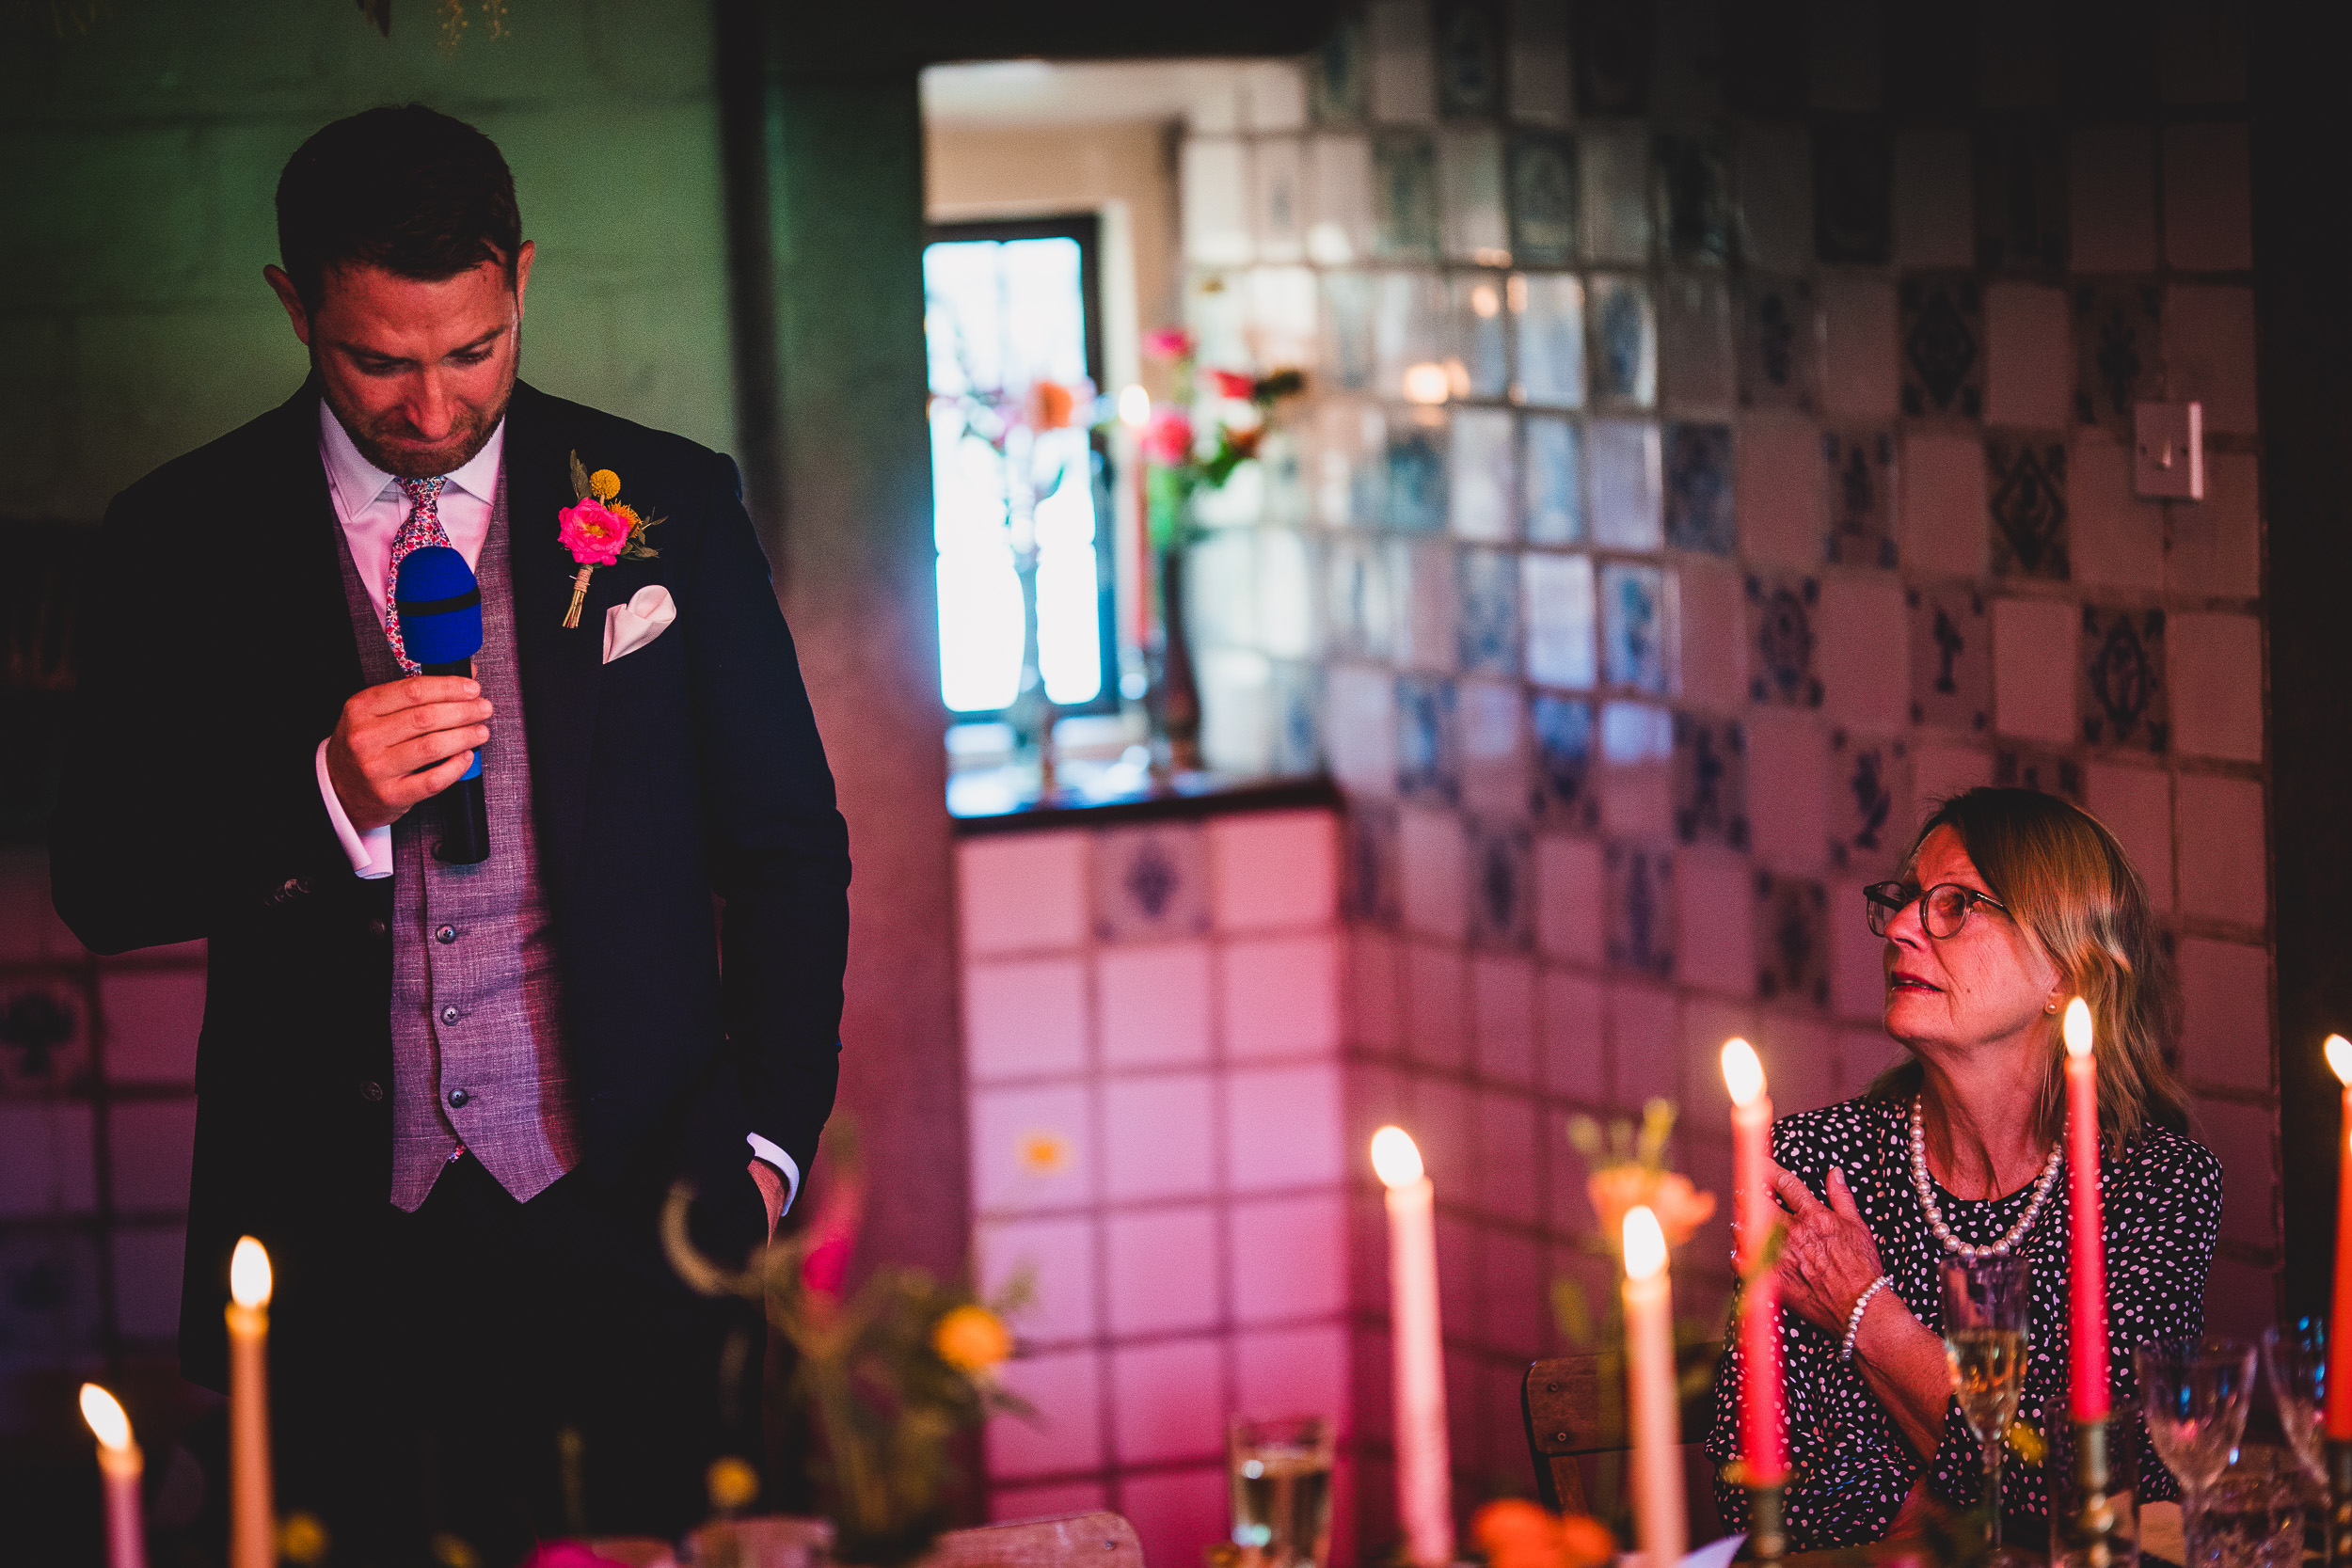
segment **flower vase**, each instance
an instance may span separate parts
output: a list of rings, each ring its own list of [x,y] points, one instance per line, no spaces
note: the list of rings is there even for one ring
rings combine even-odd
[[[1198,771],[1201,766],[1200,743],[1201,708],[1184,610],[1186,550],[1183,545],[1170,545],[1157,551],[1155,566],[1160,609],[1158,639],[1148,712],[1156,737],[1166,740],[1168,766],[1174,771]]]

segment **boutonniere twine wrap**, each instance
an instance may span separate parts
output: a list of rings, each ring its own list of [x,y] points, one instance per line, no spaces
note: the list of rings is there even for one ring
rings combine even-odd
[[[570,454],[569,470],[578,503],[559,511],[559,540],[579,564],[564,627],[577,628],[593,569],[625,559],[651,559],[659,553],[644,541],[646,531],[665,520],[658,515],[648,516],[619,500],[620,478],[611,469],[587,470],[576,451]]]

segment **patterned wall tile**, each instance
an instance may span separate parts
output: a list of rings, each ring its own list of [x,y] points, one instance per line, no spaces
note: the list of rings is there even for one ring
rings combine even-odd
[[[1618,701],[1603,704],[1599,710],[1600,760],[1599,791],[1602,826],[1613,835],[1661,842],[1672,837],[1673,719],[1670,710],[1648,704]]]
[[[1752,576],[1746,580],[1752,660],[1751,695],[1754,702],[1816,708],[1822,703],[1823,686],[1818,665],[1818,638],[1812,619],[1820,594],[1816,578],[1767,578]]]
[[[1509,325],[1504,309],[1509,287],[1506,277],[1498,272],[1457,273],[1448,284],[1454,339],[1453,351],[1446,362],[1454,397],[1502,398],[1509,391]]]
[[[1606,883],[1603,845],[1591,838],[1548,833],[1537,836],[1535,853],[1537,882],[1536,929],[1539,948],[1546,957],[1597,968],[1605,959],[1603,919]],[[1597,989],[1583,975],[1568,980],[1554,970],[1546,975],[1543,1026],[1546,1036],[1547,1075],[1556,1088],[1565,1077],[1592,1069],[1593,1074],[1581,1097],[1598,1100],[1598,1010],[1571,1012],[1565,1004],[1587,1005]],[[1589,1057],[1580,1051],[1574,1064],[1564,1062],[1564,1041],[1593,1042]]]
[[[1748,640],[1745,626],[1743,577],[1735,570],[1687,561],[1677,565],[1671,587],[1675,648],[1672,661],[1677,695],[1685,702],[1714,710],[1733,710],[1747,705]]]
[[[1814,127],[1815,167],[1814,197],[1817,256],[1823,262],[1877,265],[1888,261],[1892,244],[1891,150],[1884,123],[1874,119],[1822,117]]]
[[[2077,682],[2056,674],[2079,655],[2081,631],[2080,607],[2074,603],[2042,598],[2001,597],[1992,603],[1994,700],[1995,728],[2005,736],[2040,742],[2054,748],[2078,743],[2079,734],[2075,702]]]
[[[1515,325],[1518,378],[1512,384],[1516,401],[1534,406],[1577,407],[1584,404],[1587,390],[1586,292],[1582,280],[1571,274],[1513,274],[1506,286],[1506,301]],[[1601,352],[1597,339],[1594,353]]]
[[[1570,53],[1575,68],[1575,103],[1586,115],[1640,116],[1648,110],[1652,72],[1653,28],[1652,7],[1642,0],[1589,0],[1570,12],[1574,36]]]
[[[1973,275],[1913,275],[1903,279],[1899,292],[1902,413],[1915,418],[1947,414],[1973,419],[1982,414],[1985,360],[1982,296]]]
[[[1437,68],[1437,101],[1439,114],[1450,117],[1495,116],[1503,104],[1502,50],[1505,31],[1502,5],[1495,0],[1439,0],[1434,8],[1434,36]]]
[[[1662,542],[1661,449],[1659,429],[1653,422],[1595,419],[1586,426],[1584,454],[1587,461],[1590,531],[1595,542],[1606,547],[1628,550],[1656,550]]]
[[[1639,277],[1612,273],[1594,277],[1589,291],[1591,361],[1589,369],[1592,397],[1597,406],[1646,409],[1655,404],[1657,395],[1657,320],[1648,283]]]
[[[1395,593],[1389,577],[1389,553],[1384,545],[1358,537],[1341,536],[1333,540],[1326,554],[1324,623],[1328,629],[1330,652],[1343,657],[1387,658],[1392,650]]]
[[[1576,150],[1573,139],[1566,133],[1517,129],[1510,134],[1505,151],[1512,253],[1520,264],[1542,266],[1565,265],[1576,260],[1580,206]]]
[[[1375,273],[1370,283],[1375,372],[1374,389],[1390,400],[1404,396],[1406,372],[1415,365],[1444,359],[1453,347],[1452,302],[1443,279],[1434,273],[1417,269],[1397,269]]]
[[[1992,709],[1991,628],[1983,597],[1972,588],[1955,587],[1934,589],[1912,588],[1907,594],[1911,630],[1912,720],[1915,723],[1976,734],[1989,728]]]
[[[2024,747],[2003,747],[1994,752],[1992,782],[1997,786],[2023,788],[2063,797],[2078,805],[2084,803],[2085,783],[2081,766],[2075,759],[2051,752]]]
[[[1642,126],[1586,123],[1578,139],[1580,161],[1581,229],[1586,258],[1603,263],[1642,263],[1649,260],[1651,237],[1647,131]]]
[[[1425,133],[1391,129],[1374,132],[1372,142],[1374,167],[1374,252],[1378,258],[1395,261],[1435,261],[1438,249],[1439,225],[1435,139]]]
[[[1684,845],[1714,845],[1736,850],[1746,850],[1750,840],[1746,782],[1744,729],[1738,720],[1708,720],[1678,712],[1674,719],[1674,770],[1673,798],[1676,837]]]
[[[2063,134],[2052,120],[2023,119],[1982,126],[1978,136],[1976,206],[1979,265],[1986,270],[2017,273],[2050,273],[2067,265],[2065,156]]]
[[[1818,566],[1821,560],[1821,479],[1818,429],[1813,422],[1781,414],[1758,414],[1742,420],[1740,432],[1738,510],[1741,548],[1750,563],[1804,570]]]
[[[1756,709],[1744,722],[1746,780],[1750,804],[1751,847],[1759,863],[1785,871],[1813,873],[1826,865],[1832,834],[1830,753],[1821,729],[1812,715],[1778,706]]]
[[[1721,273],[1692,271],[1669,275],[1660,284],[1659,306],[1660,397],[1664,405],[1680,410],[1727,409],[1736,400],[1730,289]]]
[[[1811,280],[1802,277],[1778,277],[1751,274],[1742,283],[1739,343],[1740,399],[1744,405],[1810,411],[1817,403],[1822,335]]]
[[[1610,684],[1662,694],[1669,690],[1665,576],[1659,568],[1610,563],[1600,568],[1599,580],[1604,679]]]
[[[1529,551],[1520,556],[1527,675],[1533,682],[1574,689],[1588,689],[1596,684],[1597,669],[1597,640],[1598,615],[1594,568],[1591,557]]]
[[[1599,743],[1592,703],[1537,691],[1529,698],[1533,768],[1530,794],[1533,807],[1548,823],[1587,832],[1598,824],[1598,809],[1595,772]]]
[[[2156,153],[2153,132],[2145,125],[2088,126],[2073,132],[2068,146],[2072,264],[2076,273],[2131,273],[2150,271],[2156,265],[2155,182]]]
[[[1392,658],[1403,667],[1446,672],[1454,667],[1459,651],[1455,627],[1460,605],[1454,546],[1444,541],[1393,539],[1389,542],[1389,580],[1396,598],[1392,641]]]
[[[1459,607],[1456,623],[1460,667],[1464,672],[1506,674],[1514,673],[1519,662],[1518,592],[1517,558],[1511,551],[1466,547],[1457,556]]]
[[[1524,825],[1470,818],[1465,821],[1470,858],[1470,937],[1474,945],[1490,949],[1522,951],[1533,948],[1534,898],[1532,834]]]
[[[1895,419],[1900,404],[1901,368],[1899,352],[1899,292],[1893,281],[1865,273],[1840,272],[1824,275],[1816,285],[1820,307],[1821,408],[1832,419],[1878,422]]]
[[[1326,752],[1322,726],[1324,673],[1321,666],[1298,660],[1279,660],[1270,666],[1267,693],[1272,714],[1272,741],[1267,761],[1270,771],[1285,775],[1303,775],[1316,772]]]
[[[1827,893],[1822,882],[1758,871],[1755,877],[1755,950],[1757,973],[1756,994],[1766,1000],[1792,1000],[1825,1008],[1829,1003],[1829,946]]]
[[[1722,264],[1730,259],[1734,222],[1725,158],[1720,139],[1713,135],[1661,133],[1653,144],[1653,167],[1656,181],[1659,228],[1667,258],[1677,262]]]
[[[1320,274],[1324,328],[1321,366],[1334,387],[1343,390],[1367,390],[1373,386],[1375,369],[1373,289],[1362,273],[1328,271]]]
[[[1813,162],[1808,131],[1803,125],[1750,123],[1742,126],[1733,151],[1740,258],[1746,264],[1768,271],[1788,271],[1809,265],[1814,251]]]
[[[2071,416],[2074,392],[2074,356],[2067,351],[2071,309],[2062,289],[2018,281],[1995,281],[1984,291],[1987,331],[1985,418],[1992,424],[2055,430],[2064,429]]]
[[[1913,573],[1975,578],[1987,570],[1990,512],[1983,477],[1985,459],[1981,441],[1977,436],[1913,430],[1902,436],[1898,468],[1900,558]]]
[[[2106,278],[2077,282],[2074,290],[2075,373],[2074,416],[2078,422],[2099,426],[2127,443],[2134,437],[2134,404],[2157,397],[2164,382],[2160,328],[2162,291],[2152,279]]]
[[[1895,515],[1895,441],[1891,431],[1826,432],[1820,437],[1828,519],[1823,544],[1823,559],[1834,564],[1894,570],[1899,564]]]
[[[0,990],[0,1093],[54,1095],[86,1085],[90,1069],[87,1001],[78,987],[61,981],[33,979],[12,982]]]
[[[1969,133],[1963,128],[1923,127],[1898,132],[1895,140],[1895,256],[1903,266],[1928,268],[1966,267],[1975,261],[1974,155]]]
[[[2140,499],[2134,493],[2132,447],[2097,431],[2083,431],[2070,445],[2067,488],[2072,579],[2090,587],[2132,589],[2154,593],[2164,586],[2166,552],[2164,504]]]
[[[2165,674],[2165,612],[2160,609],[2141,610],[2091,605],[2084,607],[2078,704],[2084,739],[2088,744],[2165,752],[2169,736],[2168,684]]]
[[[1525,534],[1532,543],[1567,545],[1582,542],[1587,534],[1581,480],[1581,428],[1570,420],[1531,413],[1522,421],[1522,446]]]
[[[1727,1035],[1754,1033],[1747,1019],[1731,1024],[1712,999],[1691,994],[1693,990],[1744,997],[1754,994],[1753,871],[1746,856],[1714,848],[1677,853],[1676,864],[1678,935],[1677,981],[1684,995],[1682,1077],[1687,1084],[1719,1076],[1717,1053]],[[1708,1015],[1696,1025],[1713,1037],[1693,1052],[1690,1036],[1694,1015]]]
[[[1900,737],[1866,739],[1840,729],[1832,733],[1830,743],[1832,780],[1830,794],[1831,864],[1838,870],[1870,873],[1890,869],[1904,847],[1904,837],[1912,820],[1908,742]]]
[[[1378,803],[1352,798],[1343,824],[1342,908],[1349,920],[1391,926],[1398,920],[1400,866],[1398,809],[1393,805]]]
[[[1608,960],[1611,967],[1664,980],[1673,977],[1675,909],[1672,856],[1666,851],[1615,842],[1607,847],[1605,864],[1607,903],[1604,917]]]
[[[1672,423],[1664,432],[1664,535],[1669,547],[1724,556],[1732,555],[1738,540],[1733,490],[1732,428],[1722,424]]]
[[[1992,559],[1994,575],[2065,580],[2070,575],[2069,536],[2066,494],[2066,447],[2063,441],[2029,436],[1998,436],[1987,438],[1988,504],[1994,524]]]
[[[1102,831],[1096,835],[1092,859],[1095,927],[1098,939],[1105,942],[1164,939],[1205,933],[1209,923],[1205,842],[1197,824],[1152,824]]]
[[[1310,117],[1316,125],[1350,124],[1360,120],[1365,114],[1368,80],[1368,56],[1364,20],[1359,13],[1337,20],[1320,48],[1310,57],[1306,71]]]
[[[1389,433],[1385,461],[1386,520],[1391,527],[1408,531],[1433,532],[1444,530],[1449,498],[1443,426],[1413,422],[1392,426]]]
[[[1417,803],[1451,806],[1459,803],[1460,786],[1455,687],[1451,680],[1401,674],[1396,681],[1397,722],[1397,787],[1400,798]]]
[[[1821,644],[1819,661],[1826,689],[1824,710],[1831,721],[1874,733],[1892,733],[1905,724],[1910,696],[1906,660],[1908,639],[1905,593],[1898,582],[1880,575],[1840,575],[1829,578],[1822,584],[1816,624]]]
[[[1526,709],[1522,689],[1514,682],[1467,679],[1457,687],[1456,732],[1459,743],[1461,799],[1465,811],[1497,823],[1525,819],[1533,807],[1529,791],[1530,761],[1526,735]]]

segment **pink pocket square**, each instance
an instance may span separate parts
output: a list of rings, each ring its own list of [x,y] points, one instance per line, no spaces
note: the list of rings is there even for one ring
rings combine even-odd
[[[603,662],[609,663],[654,641],[676,619],[677,610],[668,589],[660,585],[649,585],[637,591],[626,604],[612,606],[607,610],[603,648]]]

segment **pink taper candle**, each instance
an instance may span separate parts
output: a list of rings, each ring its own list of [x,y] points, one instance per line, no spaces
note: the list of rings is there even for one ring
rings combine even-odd
[[[2070,1276],[2071,1412],[2075,1422],[2105,1421],[2110,1413],[2103,1215],[2099,1156],[2100,1134],[2092,1025],[2087,1003],[2079,996],[2070,1002],[2063,1016],[2071,1236]]]
[[[2326,1427],[2329,1439],[2352,1441],[2352,1041],[2340,1035],[2329,1035],[2324,1048],[2328,1065],[2344,1086],[2339,1134],[2340,1167],[2332,1323],[2329,1338]]]
[[[277,1552],[267,1404],[266,1343],[273,1278],[266,1252],[255,1238],[241,1237],[232,1257],[230,1277],[232,1301],[226,1310],[230,1347],[230,1521],[229,1568],[275,1568]]]
[[[1633,1445],[1632,1488],[1639,1544],[1649,1568],[1674,1568],[1685,1551],[1687,1529],[1683,1490],[1667,1246],[1656,1215],[1647,1206],[1636,1206],[1627,1212],[1622,1235],[1625,1275],[1623,1296],[1627,1338],[1628,1399]]]
[[[1372,1159],[1385,1187],[1390,1226],[1397,1513],[1409,1560],[1422,1568],[1439,1568],[1454,1561],[1454,1538],[1451,1498],[1450,1464],[1434,1232],[1434,1190],[1413,1140],[1400,1127],[1381,1128],[1372,1141]]]
[[[1721,1048],[1721,1066],[1732,1101],[1735,1208],[1739,1229],[1738,1266],[1745,1282],[1740,1328],[1743,1379],[1740,1447],[1746,1485],[1780,1484],[1787,1475],[1784,1375],[1780,1330],[1780,1295],[1776,1275],[1756,1271],[1780,1213],[1770,1185],[1770,1139],[1772,1112],[1761,1064],[1748,1041],[1735,1036]]]
[[[103,1488],[109,1568],[146,1568],[141,1497],[143,1457],[133,1438],[128,1418],[113,1396],[99,1385],[85,1383],[80,1389],[80,1403],[85,1418],[97,1438]]]

